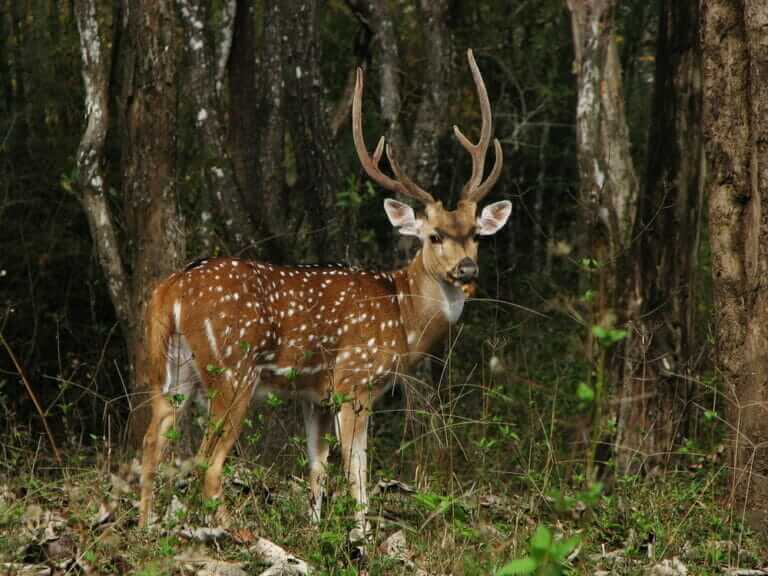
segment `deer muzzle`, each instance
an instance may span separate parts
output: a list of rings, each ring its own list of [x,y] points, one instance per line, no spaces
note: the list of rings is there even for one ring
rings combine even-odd
[[[479,268],[475,261],[468,257],[465,257],[458,263],[451,274],[456,281],[462,284],[466,284],[477,278],[479,272]]]

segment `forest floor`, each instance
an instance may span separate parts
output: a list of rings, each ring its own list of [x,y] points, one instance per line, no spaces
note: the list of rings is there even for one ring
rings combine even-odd
[[[457,330],[445,362],[433,365],[431,385],[407,380],[376,403],[368,444],[371,539],[361,551],[347,543],[355,510],[340,469],[338,446],[332,448],[327,499],[319,526],[310,524],[306,453],[299,404],[270,397],[245,420],[245,428],[225,468],[225,501],[233,522],[223,531],[210,520],[217,505],[203,500],[194,460],[175,455],[192,453],[206,425],[202,415],[180,426],[166,463],[161,465],[155,488],[156,525],[150,530],[138,529],[139,467],[135,454],[115,448],[128,442],[114,437],[127,431],[126,415],[71,378],[61,378],[60,398],[45,405],[64,461],[57,464],[48,452],[46,439],[10,411],[0,422],[0,574],[137,574],[146,576],[292,574],[304,564],[275,565],[265,555],[271,542],[323,575],[464,575],[557,574],[674,576],[724,574],[731,576],[768,576],[768,528],[752,525],[748,516],[728,505],[730,494],[721,400],[714,377],[689,379],[695,387],[687,435],[665,455],[644,456],[644,475],[618,475],[609,449],[597,455],[601,483],[587,482],[584,436],[592,404],[580,391],[592,367],[584,361],[582,335],[568,322],[549,322],[543,330],[532,330],[527,323],[498,328],[489,316],[472,319],[475,330]],[[85,422],[104,421],[103,436],[84,432]]]
[[[411,484],[382,478],[370,481],[372,535],[362,560],[347,540],[355,505],[344,494],[344,481],[332,465],[329,498],[320,525],[309,524],[307,486],[302,478],[235,457],[226,469],[226,497],[233,524],[227,531],[207,528],[212,506],[202,501],[192,460],[162,465],[156,488],[157,525],[149,531],[137,528],[138,461],[113,462],[108,451],[72,454],[64,467],[48,465],[38,454],[17,451],[4,443],[4,473],[0,480],[0,574],[138,574],[145,575],[218,574],[223,575],[301,573],[270,565],[263,553],[267,540],[310,565],[317,574],[342,575],[365,574],[477,575],[486,574],[636,574],[641,575],[768,574],[767,544],[730,517],[726,507],[727,489],[723,464],[714,460],[651,478],[627,477],[609,487],[598,484],[587,490],[572,489],[559,480],[554,466],[541,473],[506,479],[494,477],[491,470],[475,470],[472,482],[462,482],[456,474],[448,478],[420,476]]]

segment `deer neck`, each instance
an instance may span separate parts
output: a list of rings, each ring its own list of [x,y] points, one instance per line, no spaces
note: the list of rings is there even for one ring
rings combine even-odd
[[[409,353],[424,353],[429,351],[446,333],[450,325],[458,320],[462,312],[465,299],[463,291],[459,288],[444,282],[425,268],[420,250],[410,264],[396,275],[397,290],[399,297],[400,314],[402,323],[406,331]]]

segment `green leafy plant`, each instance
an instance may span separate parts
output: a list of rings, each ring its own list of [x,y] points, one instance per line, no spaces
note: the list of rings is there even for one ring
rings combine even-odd
[[[283,404],[283,400],[278,396],[271,392],[267,395],[265,403],[271,408],[274,409],[279,408]]]
[[[181,432],[174,426],[171,426],[164,434],[165,438],[172,442],[179,440],[181,436]]]
[[[456,530],[463,536],[469,538],[473,538],[477,535],[475,530],[470,525],[470,514],[466,506],[457,497],[440,495],[432,492],[421,492],[414,495],[414,500],[423,508],[430,513],[424,524],[425,525],[433,518],[437,516],[443,517],[448,523],[453,525]]]
[[[508,576],[526,574],[535,574],[541,576],[558,576],[565,573],[568,568],[568,557],[579,544],[580,540],[579,536],[572,536],[568,538],[560,539],[553,538],[551,531],[545,525],[539,525],[531,538],[529,545],[529,552],[527,556],[511,561],[496,572],[496,576]]]
[[[159,555],[165,557],[172,557],[176,552],[176,548],[179,543],[178,539],[174,536],[160,538],[157,544],[157,550]]]
[[[608,328],[598,325],[594,325],[592,328],[592,333],[601,346],[608,348],[623,340],[627,337],[628,333],[627,331],[622,329]]]
[[[225,368],[211,364],[207,364],[206,369],[207,372],[213,375],[220,375],[224,373],[225,372]]]

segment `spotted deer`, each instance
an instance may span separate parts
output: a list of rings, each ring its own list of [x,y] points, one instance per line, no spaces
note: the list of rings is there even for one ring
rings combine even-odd
[[[252,397],[256,394],[293,392],[302,400],[310,466],[311,518],[320,519],[329,437],[335,428],[339,439],[345,473],[357,507],[357,528],[365,532],[368,418],[373,402],[391,386],[397,374],[408,368],[446,334],[449,326],[460,318],[465,301],[465,289],[478,277],[478,237],[492,235],[506,223],[512,207],[507,200],[488,205],[477,216],[477,203],[492,189],[500,174],[503,162],[500,142],[494,138],[495,161],[488,178],[484,180],[485,156],[491,140],[491,108],[483,80],[470,49],[467,54],[481,108],[481,135],[475,145],[454,125],[455,136],[472,157],[472,172],[455,210],[450,210],[403,174],[390,145],[385,148],[395,178],[385,175],[378,166],[386,143],[382,136],[371,157],[363,139],[361,115],[364,73],[358,68],[352,109],[353,139],[364,172],[384,189],[411,197],[424,205],[424,214],[417,217],[410,206],[390,198],[384,201],[385,213],[399,233],[420,238],[422,248],[405,268],[389,273],[364,271],[353,268],[306,265],[284,266],[233,258],[200,260],[171,275],[155,288],[145,312],[147,378],[151,389],[152,418],[144,439],[140,515],[140,525],[146,525],[151,515],[154,476],[169,431],[192,397],[204,398],[212,421],[197,457],[204,463],[203,494],[205,499],[222,499],[222,467],[239,434]],[[219,500],[217,520],[226,521],[226,511]]]

